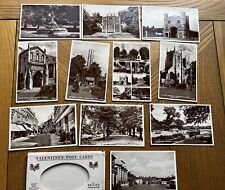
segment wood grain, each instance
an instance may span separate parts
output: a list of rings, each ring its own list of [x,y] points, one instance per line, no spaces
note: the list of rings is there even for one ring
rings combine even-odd
[[[201,39],[198,49],[198,103],[203,103],[212,104],[213,114],[213,120],[215,140],[215,147],[184,146],[150,146],[149,125],[149,113],[148,104],[144,104],[145,110],[145,147],[137,149],[140,150],[176,150],[177,160],[178,184],[179,190],[202,190],[218,190],[223,189],[224,185],[225,171],[224,167],[225,159],[225,131],[225,118],[223,100],[219,67],[217,56],[216,45],[212,21],[205,21],[200,23]],[[26,159],[28,151],[17,151],[13,152],[9,152],[8,159],[8,167],[7,190],[21,190],[25,190],[26,172]],[[58,47],[59,73],[59,99],[58,103],[69,103],[64,100],[70,52],[71,41],[59,41]],[[101,150],[106,151],[106,190],[108,190],[110,185],[109,164],[109,154],[110,150],[137,150],[133,147],[70,147],[66,148],[60,148],[32,150],[32,152],[55,151],[78,151],[87,150],[85,151]],[[159,42],[151,42],[152,72],[152,98],[153,102],[170,103],[177,103],[173,101],[158,100],[157,97],[159,50]],[[5,51],[9,53],[8,61],[4,63],[8,69],[4,69],[3,75],[12,81],[12,76],[13,67],[15,67],[16,61],[13,66],[13,56],[15,40],[13,34],[10,39],[6,34],[0,33],[2,38],[6,38],[6,44],[12,44],[5,47]],[[112,59],[112,55],[110,54],[109,76],[107,98],[107,103],[112,103],[111,100]],[[7,137],[8,120],[8,116],[5,112],[4,123],[4,133]],[[11,89],[10,95],[15,92],[15,81],[12,91],[12,83],[6,83],[5,85],[8,90]],[[5,21],[7,23],[11,23],[7,30],[12,31],[15,27],[15,22]],[[68,102],[78,104],[77,116],[79,114],[80,106],[80,102],[72,101]],[[15,103],[15,100],[13,97],[11,106],[21,106]],[[6,104],[3,111],[7,110],[9,105]],[[111,44],[112,51],[112,42],[104,42]],[[1,78],[2,83],[6,82]],[[7,102],[10,104],[9,97]],[[5,158],[7,163],[7,155]],[[7,146],[6,141],[4,146]]]
[[[109,1],[100,0],[96,1],[92,0],[75,0],[77,1],[69,0],[29,0],[25,1],[21,0],[15,0],[11,1],[7,0],[1,0],[0,3],[0,19],[19,19],[20,8],[20,4],[23,3],[31,3],[42,4],[46,3],[51,4],[69,3],[73,4],[75,3],[80,4],[78,3],[89,4],[132,4],[159,6],[181,7],[199,8],[200,18],[200,20],[225,20],[225,16],[224,12],[225,8],[225,1],[223,0],[188,0],[190,1],[184,0],[163,0],[159,1],[155,0],[144,0],[146,1],[138,0],[139,1],[131,0],[107,0]]]
[[[217,50],[219,66],[221,82],[222,90],[223,90],[223,94],[224,106],[225,104],[225,23],[223,22],[214,22],[215,35],[216,39]]]
[[[15,41],[16,29],[16,21],[0,21],[0,40],[1,44],[0,51],[0,123],[1,121],[0,128],[0,140],[1,144],[0,149],[0,189],[4,190],[6,187],[7,168],[8,148],[8,129],[9,109],[11,102],[12,92],[13,78],[14,56]]]

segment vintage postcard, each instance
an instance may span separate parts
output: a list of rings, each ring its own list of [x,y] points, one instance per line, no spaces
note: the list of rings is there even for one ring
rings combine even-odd
[[[73,189],[85,190],[89,189],[96,190],[105,190],[105,152],[97,151],[81,151],[79,152],[48,152],[28,153],[27,167],[26,190],[37,189],[44,190],[48,190],[52,189],[57,190],[75,190]]]
[[[19,34],[20,39],[68,39],[81,38],[81,15],[80,17],[81,9],[81,5],[46,4],[21,4],[20,31],[20,36]]]
[[[106,104],[81,104],[80,136],[80,140],[79,145],[82,146],[140,146],[144,147],[144,114],[143,105],[128,105]]]
[[[175,151],[110,151],[110,190],[145,190],[164,190],[169,189],[174,190],[178,190],[176,162],[176,158]]]
[[[140,15],[140,8],[139,6],[105,5],[83,5],[83,34],[82,38],[85,39],[116,40],[138,40],[141,38]]]
[[[66,95],[66,100],[75,100],[97,102],[106,102],[106,94],[108,73],[109,57],[110,44],[106,43],[91,42],[79,41],[72,41],[71,54],[68,75]]]
[[[151,113],[150,118],[150,122],[151,144],[154,145],[208,145],[206,146],[214,145],[213,129],[212,120],[211,105],[191,104],[151,104],[150,107]]]
[[[142,6],[142,40],[164,40],[171,41],[192,42],[196,42],[196,43],[200,42],[199,24],[199,20],[198,9],[190,8],[186,8],[170,7]]]
[[[197,45],[195,44],[180,43],[168,42],[160,42],[160,54],[159,73],[158,96],[159,99],[166,99],[173,100],[197,102]]]
[[[16,92],[16,103],[39,102],[53,101],[57,101],[58,97],[58,64],[57,41],[24,41],[22,42],[18,42],[18,50],[17,69]]]
[[[150,50],[150,43],[130,42],[113,42],[113,64],[112,71],[113,69],[112,86],[112,101],[136,101],[151,102],[151,73]]]
[[[78,144],[77,139],[77,129],[76,108],[76,104],[62,104],[58,105],[31,106],[23,107],[11,107],[10,110],[9,136],[9,151],[28,149],[47,148],[65,146],[74,146]]]

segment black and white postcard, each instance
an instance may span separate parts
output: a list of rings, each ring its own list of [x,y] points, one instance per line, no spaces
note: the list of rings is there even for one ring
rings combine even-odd
[[[110,190],[168,190],[166,189],[174,190],[178,190],[177,178],[176,163],[176,158],[175,151],[111,151],[110,154]]]
[[[81,9],[81,5],[72,5],[66,4],[68,5],[58,4],[23,4],[21,6],[20,29],[20,39],[68,39],[81,38],[81,25],[80,27],[81,19],[81,15],[80,17]]]
[[[150,129],[151,133],[151,144],[154,145],[209,145],[207,146],[214,145],[213,129],[212,120],[211,105],[191,104],[150,104],[151,115],[150,124],[151,125]]]
[[[71,49],[71,56],[68,75],[66,95],[66,100],[76,100],[96,102],[106,102],[106,95],[108,72],[109,58],[109,54],[110,46],[108,43],[104,43],[79,41],[73,41]]]
[[[151,73],[150,50],[150,43],[130,42],[113,42],[113,64],[112,71],[113,69],[112,86],[112,101],[136,101],[151,102]]]
[[[178,43],[170,42],[160,42],[160,54],[159,73],[158,96],[159,99],[168,99],[173,100],[197,102],[197,45],[195,44]]]
[[[25,41],[23,42],[18,42],[18,55],[17,66],[16,99],[16,103],[38,102],[51,101],[57,101],[58,97],[58,64],[57,41]]]
[[[200,42],[199,29],[199,20],[198,9],[190,8],[167,7],[153,6],[142,6],[142,40],[166,40],[170,41],[193,42]]]
[[[27,164],[26,190],[75,190],[73,189],[85,190],[89,189],[96,190],[105,190],[105,152],[99,151],[80,151],[78,152],[44,152],[28,153]]]
[[[81,104],[80,137],[80,141],[79,145],[82,146],[140,146],[144,147],[144,111],[142,105],[134,105],[102,104]]]
[[[74,104],[63,104],[59,105],[32,106],[24,107],[12,107],[10,108],[9,139],[9,150],[37,149],[38,148],[48,148],[62,146],[73,146],[77,145],[77,130],[76,107]]]
[[[140,19],[140,6],[128,6],[108,5],[83,5],[83,34],[82,39],[94,39],[109,40],[107,39],[116,40],[138,40],[141,38]]]

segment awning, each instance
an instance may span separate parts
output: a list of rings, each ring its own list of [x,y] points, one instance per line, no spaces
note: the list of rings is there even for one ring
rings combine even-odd
[[[29,124],[23,124],[23,127],[28,131],[32,131],[34,130],[27,125]]]
[[[27,130],[21,125],[17,124],[16,124],[11,124],[11,131],[16,132],[22,131],[20,132],[25,131]]]

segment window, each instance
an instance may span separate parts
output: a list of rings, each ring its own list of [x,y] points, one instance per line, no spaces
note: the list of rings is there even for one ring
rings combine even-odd
[[[30,56],[30,60],[33,60],[33,53],[31,51]]]
[[[170,24],[170,20],[168,20],[168,24]]]
[[[180,20],[177,20],[178,25],[180,22]]]
[[[44,55],[42,55],[42,60],[40,61],[44,61]]]
[[[39,54],[37,52],[36,59],[38,62],[39,60]]]

